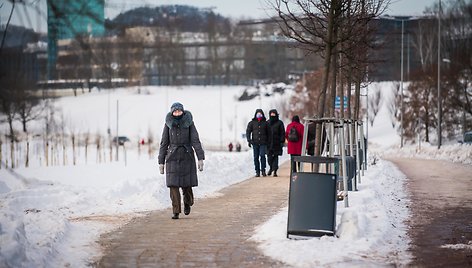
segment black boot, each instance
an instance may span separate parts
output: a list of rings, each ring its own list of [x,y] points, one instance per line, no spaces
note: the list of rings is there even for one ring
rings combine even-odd
[[[265,177],[267,176],[264,169],[263,171],[262,169],[262,176]]]
[[[268,173],[267,174],[269,177],[272,173],[272,169],[269,169]]]
[[[184,213],[185,215],[189,215],[191,210],[191,209],[190,205],[185,204],[184,207]]]
[[[172,217],[172,219],[179,219],[179,213],[174,213]]]
[[[274,177],[278,177],[277,172],[277,170],[275,170],[273,175]]]
[[[260,177],[260,173],[258,172],[257,171],[255,177]]]

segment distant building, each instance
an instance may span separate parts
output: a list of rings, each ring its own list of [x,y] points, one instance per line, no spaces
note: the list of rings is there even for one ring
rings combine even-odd
[[[48,75],[49,79],[56,79],[56,65],[58,49],[57,44],[58,40],[75,38],[78,36],[102,36],[105,32],[104,21],[104,0],[76,0],[72,1],[56,0],[47,0],[48,34]]]
[[[10,25],[7,31],[4,46],[1,51],[0,79],[7,77],[16,80],[20,79],[25,81],[25,84],[31,85],[31,89],[35,88],[37,81],[46,79],[45,70],[46,72],[47,52],[47,39],[45,35],[33,31],[20,26]],[[0,36],[3,36],[4,32],[0,30]]]
[[[125,29],[123,34],[115,36],[91,38],[78,38],[58,41],[57,79],[81,81],[88,81],[82,84],[92,85],[96,82],[101,81],[103,87],[111,86],[111,80],[121,83],[125,82],[129,85],[243,85],[254,84],[260,81],[286,81],[291,74],[300,74],[307,70],[314,69],[319,61],[315,56],[307,56],[303,50],[294,47],[295,42],[282,36],[264,36],[256,32],[250,36],[218,36],[212,37],[203,32],[196,33],[192,32],[172,33],[157,27],[135,27]]]

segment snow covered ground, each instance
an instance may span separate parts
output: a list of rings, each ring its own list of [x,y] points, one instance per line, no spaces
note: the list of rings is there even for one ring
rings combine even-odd
[[[349,193],[349,207],[345,208],[343,202],[337,202],[337,213],[336,220],[337,226],[336,237],[324,236],[320,238],[312,238],[304,240],[286,239],[288,209],[285,208],[267,222],[258,227],[252,239],[259,242],[259,248],[268,256],[292,266],[301,267],[375,267],[387,265],[399,266],[407,264],[411,256],[407,251],[410,242],[405,223],[409,216],[409,200],[404,189],[405,177],[394,165],[387,161],[380,160],[374,165],[370,165],[359,187],[359,191]]]
[[[0,186],[1,197],[0,206],[0,267],[62,267],[70,265],[74,267],[85,267],[101,254],[96,241],[100,234],[120,225],[135,216],[139,216],[153,210],[170,207],[169,193],[165,183],[165,176],[158,174],[156,160],[138,160],[131,156],[126,168],[122,163],[94,164],[71,167],[52,167],[22,168],[11,171],[0,170],[1,181]],[[242,153],[216,152],[207,152],[204,171],[199,174],[199,186],[194,189],[195,198],[203,198],[215,195],[217,191],[227,186],[249,178],[253,172],[248,163],[252,163],[252,153],[248,151]]]
[[[170,201],[164,175],[159,175],[155,156],[150,160],[146,153],[138,154],[135,145],[140,138],[147,138],[150,130],[158,144],[168,107],[175,101],[183,102],[185,109],[192,111],[206,154],[204,171],[198,174],[200,186],[194,189],[195,198],[204,198],[217,195],[220,189],[253,176],[252,152],[244,150],[247,146],[241,134],[245,132],[246,124],[254,115],[256,108],[262,107],[266,112],[270,109],[282,107],[290,95],[290,90],[284,95],[276,94],[241,102],[236,101],[244,87],[202,87],[170,88],[148,87],[142,89],[142,94],[137,94],[136,89],[119,89],[112,92],[96,92],[76,97],[63,97],[54,101],[54,113],[57,121],[65,126],[66,133],[82,134],[89,132],[105,136],[108,126],[108,99],[110,99],[110,125],[113,134],[116,127],[116,100],[119,100],[120,113],[119,134],[128,136],[133,142],[127,150],[126,165],[121,151],[120,162],[97,163],[97,156],[94,146],[90,145],[87,164],[85,160],[83,145],[76,148],[77,164],[73,167],[70,143],[66,153],[68,161],[64,167],[61,153],[55,165],[46,167],[40,153],[35,152],[42,148],[42,142],[33,142],[29,169],[22,164],[24,155],[17,154],[21,168],[7,169],[3,165],[0,172],[0,267],[85,267],[94,262],[102,254],[96,243],[99,235],[125,223],[134,217],[143,215],[151,211],[170,207]],[[243,153],[210,151],[211,147],[220,150],[220,143],[225,147],[230,142],[239,141],[243,145]],[[44,128],[44,122],[35,122],[28,126],[31,133],[40,133]],[[3,143],[3,161],[7,158],[8,144]],[[6,134],[6,125],[0,125],[0,129]],[[107,147],[102,158],[108,158]]]
[[[127,153],[127,165],[122,161],[97,164],[92,149],[88,163],[84,163],[84,147],[79,147],[77,165],[71,166],[71,150],[67,151],[69,165],[44,166],[44,160],[34,152],[39,146],[33,145],[33,156],[29,168],[0,169],[0,267],[57,267],[61,266],[84,267],[94,262],[101,254],[96,242],[99,235],[123,224],[133,217],[144,215],[152,210],[169,208],[170,203],[163,176],[158,173],[156,160],[143,155],[139,156],[135,145],[139,139],[148,137],[149,131],[158,142],[164,122],[164,117],[173,102],[179,101],[193,113],[196,125],[207,154],[204,171],[199,174],[200,187],[195,188],[196,198],[214,197],[222,188],[250,177],[253,173],[251,152],[244,151],[246,145],[242,135],[256,108],[262,107],[266,112],[273,107],[283,111],[290,94],[266,96],[243,102],[236,101],[244,87],[144,87],[139,95],[135,88],[115,90],[109,94],[105,91],[73,97],[58,98],[54,103],[57,120],[63,123],[68,133],[82,134],[89,132],[105,136],[109,125],[114,136],[116,125],[116,100],[119,100],[119,134],[128,136],[133,142]],[[358,191],[350,194],[350,208],[345,208],[339,201],[337,218],[339,238],[329,237],[306,240],[286,240],[285,235],[287,211],[283,210],[258,229],[253,238],[258,241],[264,253],[291,265],[312,267],[321,265],[344,266],[377,266],[389,263],[401,265],[408,262],[409,256],[406,252],[409,241],[405,234],[404,220],[408,217],[408,199],[403,188],[404,176],[387,161],[379,160],[376,165],[370,166]],[[394,151],[398,153],[399,137],[391,126],[389,114],[386,107],[382,107],[369,133],[371,155],[378,157]],[[471,146],[447,145],[440,151],[433,152],[433,146],[423,146],[424,154],[413,153],[416,147],[412,145],[399,152],[405,155],[426,157],[432,153],[434,158],[458,159],[463,163],[470,163]],[[243,153],[214,152],[210,149],[224,149],[229,142],[239,141],[243,146]],[[30,126],[32,132],[41,133],[45,128],[44,123],[35,123]],[[6,158],[7,144],[3,144],[3,159]],[[391,87],[392,83],[380,83],[380,87]],[[0,131],[5,133],[6,125],[0,125]]]

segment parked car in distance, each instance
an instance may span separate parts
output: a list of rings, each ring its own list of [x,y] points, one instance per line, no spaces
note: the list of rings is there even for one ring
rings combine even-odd
[[[115,143],[116,144],[118,140],[118,145],[123,145],[127,142],[130,142],[129,138],[125,136],[120,136],[116,137],[116,135],[113,139],[113,143]]]
[[[464,132],[464,136],[462,141],[459,141],[459,143],[464,144],[464,143],[467,144],[472,144],[472,131],[470,131],[465,133]]]

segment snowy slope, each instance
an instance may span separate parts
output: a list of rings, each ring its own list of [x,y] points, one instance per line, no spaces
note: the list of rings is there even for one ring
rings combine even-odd
[[[392,124],[392,118],[388,110],[387,106],[395,97],[394,82],[380,82],[378,83],[373,83],[369,85],[369,95],[373,96],[376,90],[381,90],[382,94],[382,102],[381,107],[374,121],[373,126],[368,125],[369,141],[369,153],[384,157],[405,157],[409,158],[440,159],[465,164],[472,164],[472,145],[460,144],[455,141],[446,141],[438,150],[437,145],[424,142],[422,137],[421,143],[409,141],[405,141],[404,147],[400,149],[400,137],[399,132]],[[397,127],[399,126],[399,122],[395,122]],[[435,133],[432,133],[433,140]],[[405,82],[405,88],[408,86]]]

